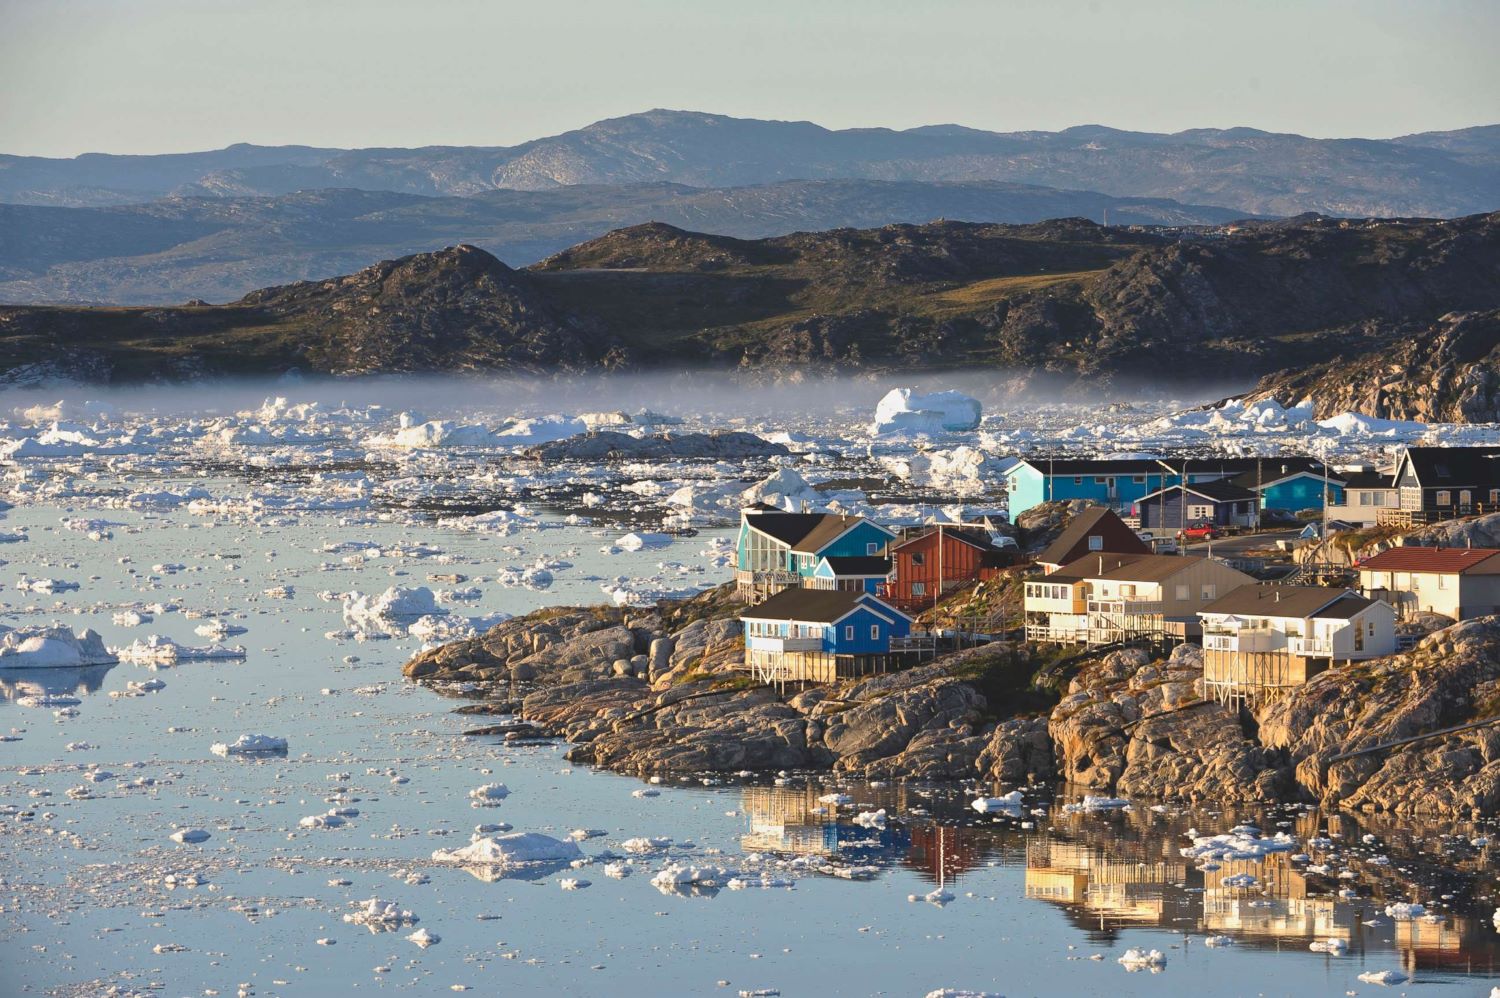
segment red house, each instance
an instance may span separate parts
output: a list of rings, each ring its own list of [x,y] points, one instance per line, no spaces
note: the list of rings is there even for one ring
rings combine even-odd
[[[988,572],[1007,564],[1006,553],[994,547],[981,532],[956,527],[936,526],[887,545],[887,552],[892,562],[893,578],[881,588],[879,596],[902,610],[920,610],[933,605],[939,594],[988,576]]]

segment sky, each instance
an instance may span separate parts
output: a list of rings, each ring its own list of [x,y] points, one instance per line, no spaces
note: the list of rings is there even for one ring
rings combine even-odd
[[[60,156],[85,152],[152,153],[217,148],[235,142],[331,146],[508,145],[654,107],[817,122],[830,128],[955,123],[993,130],[1058,129],[1089,122],[1147,131],[1244,126],[1323,137],[1379,137],[1500,122],[1500,2],[1493,0],[900,0],[245,0],[0,0],[0,153]]]

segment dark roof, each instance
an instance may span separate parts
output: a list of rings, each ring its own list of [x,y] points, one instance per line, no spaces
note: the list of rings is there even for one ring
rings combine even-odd
[[[1204,607],[1200,612],[1205,613],[1257,616],[1347,618],[1375,602],[1349,590],[1315,586],[1267,585],[1246,584]]]
[[[1202,556],[1177,555],[1092,553],[1065,565],[1057,571],[1038,580],[1046,582],[1071,582],[1083,579],[1101,579],[1132,582],[1154,582],[1169,578],[1181,571],[1205,560]]]
[[[745,510],[743,515],[747,523],[756,530],[788,545],[796,544],[821,523],[827,514],[817,513],[798,513]]]
[[[1058,537],[1037,556],[1037,562],[1046,565],[1062,565],[1088,554],[1087,540],[1091,535],[1104,537],[1106,546],[1100,550],[1116,553],[1150,553],[1150,548],[1112,511],[1106,507],[1089,507],[1073,517]]]
[[[1500,446],[1458,447],[1408,447],[1406,453],[1422,486],[1428,488],[1461,485],[1474,485],[1500,483]]]
[[[857,524],[863,522],[870,522],[872,526],[880,526],[859,516],[851,515],[824,514],[821,522],[815,526],[807,534],[791,545],[793,551],[804,553],[815,553]]]
[[[865,593],[847,590],[829,590],[794,587],[785,590],[746,610],[740,615],[740,619],[757,619],[784,620],[817,623],[833,623],[863,603],[869,603],[871,610],[888,615],[903,615],[887,604]]]
[[[1322,462],[1316,458],[1304,456],[1233,457],[1205,456],[1192,457],[1170,456],[1159,460],[1147,458],[1125,458],[1119,459],[1064,457],[1050,458],[1044,455],[1032,455],[1022,459],[1045,475],[1050,470],[1056,476],[1160,475],[1164,473],[1163,462],[1172,469],[1171,474],[1180,474],[1185,459],[1189,476],[1214,473],[1228,479],[1248,472],[1253,481],[1258,462],[1265,482],[1304,470],[1322,470]]]
[[[1359,470],[1338,473],[1347,487],[1357,489],[1394,489],[1393,475],[1382,473],[1377,471]]]
[[[1225,502],[1241,502],[1257,498],[1254,492],[1230,481],[1220,480],[1214,481],[1189,483],[1185,488],[1188,493],[1209,500],[1214,503]],[[1154,491],[1141,498],[1141,502],[1166,494],[1176,493],[1182,490],[1182,485],[1171,485],[1166,488]]]
[[[1294,463],[1288,460],[1269,458],[1263,460],[1260,469],[1252,468],[1233,477],[1230,481],[1236,485],[1252,491],[1301,475],[1321,480],[1325,477],[1323,467],[1315,461],[1310,468],[1306,462],[1299,459]],[[1327,480],[1333,484],[1347,484],[1349,474],[1330,468],[1327,473]]]
[[[891,570],[890,558],[877,556],[829,556],[824,559],[836,576],[887,576]]]
[[[1388,549],[1365,559],[1358,566],[1362,570],[1449,574],[1500,574],[1500,549],[1486,548],[1403,546]]]

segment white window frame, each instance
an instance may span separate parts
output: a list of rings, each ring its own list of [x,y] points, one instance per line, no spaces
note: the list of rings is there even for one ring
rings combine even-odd
[[[850,624],[845,626],[845,640],[850,641],[854,640],[854,634],[855,630],[854,625]]]

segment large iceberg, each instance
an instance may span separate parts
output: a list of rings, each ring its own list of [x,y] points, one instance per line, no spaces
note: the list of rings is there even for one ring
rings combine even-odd
[[[982,416],[982,405],[978,400],[953,390],[921,394],[910,388],[892,389],[876,406],[875,421],[872,431],[877,434],[916,433],[933,433],[974,430],[979,426]]]
[[[116,658],[105,648],[101,636],[90,628],[76,635],[68,626],[28,626],[14,629],[5,629],[0,635],[0,669],[13,668],[75,668],[116,662]]]

